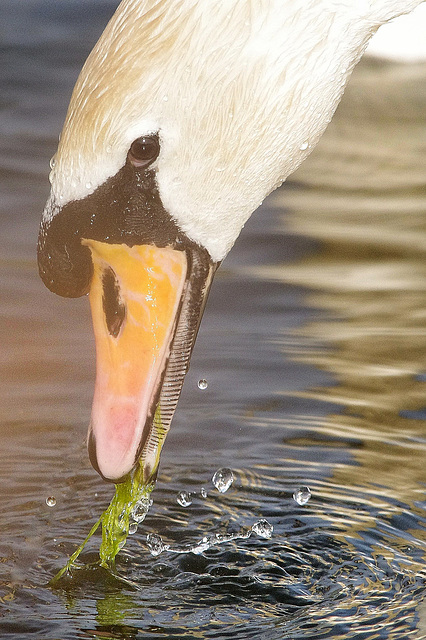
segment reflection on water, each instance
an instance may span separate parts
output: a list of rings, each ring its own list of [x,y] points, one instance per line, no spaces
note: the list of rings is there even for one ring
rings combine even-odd
[[[363,446],[354,454],[358,464],[334,473],[336,482],[346,484],[371,480],[365,469],[371,469],[376,483],[387,488],[388,494],[411,502],[422,497],[424,488],[417,482],[426,480],[425,470],[424,413],[426,390],[426,304],[426,228],[425,217],[426,205],[424,152],[426,137],[424,110],[416,111],[416,100],[423,95],[425,67],[413,67],[403,74],[404,67],[366,68],[357,76],[321,147],[297,174],[297,184],[307,187],[279,193],[274,199],[275,207],[285,202],[295,213],[286,222],[294,232],[323,240],[320,251],[295,264],[256,268],[254,272],[280,281],[309,287],[308,304],[326,311],[326,315],[298,330],[297,334],[305,339],[299,353],[294,343],[290,346],[293,357],[331,372],[337,385],[303,391],[300,395],[338,404],[344,411],[327,417],[327,423],[318,429],[323,434],[346,434],[363,441]],[[380,94],[371,90],[378,77],[380,81]],[[406,95],[414,96],[407,105]]]
[[[58,640],[93,638],[157,638],[390,639],[426,638],[425,589],[425,285],[425,68],[363,63],[322,143],[284,189],[272,195],[251,222],[217,275],[177,415],[165,446],[152,509],[120,555],[117,577],[94,565],[99,539],[83,553],[86,565],[54,591],[45,585],[85,536],[111,498],[112,491],[89,466],[84,442],[94,378],[94,353],[87,300],[61,300],[45,290],[37,278],[34,251],[39,217],[48,188],[46,174],[75,74],[115,2],[99,2],[82,26],[78,0],[62,4],[29,0],[25,7],[33,29],[11,29],[23,20],[24,5],[4,2],[7,28],[0,69],[0,171],[1,181],[0,289],[1,305],[0,398],[1,537],[0,542],[0,636]],[[148,547],[157,535],[170,549],[217,541],[197,554],[164,552],[153,558]],[[232,469],[233,483],[221,494],[210,481],[218,468]],[[266,521],[273,527],[272,538],[240,534]]]

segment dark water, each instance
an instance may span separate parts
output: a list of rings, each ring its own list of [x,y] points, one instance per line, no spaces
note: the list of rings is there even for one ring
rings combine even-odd
[[[44,289],[36,273],[35,246],[39,217],[48,192],[48,167],[78,70],[115,6],[115,1],[51,0],[0,0],[0,304],[0,499],[0,637],[55,639],[211,638],[318,639],[426,639],[425,534],[426,438],[425,221],[426,67],[362,63],[333,122],[318,149],[285,187],[274,194],[254,216],[217,276],[176,417],[165,446],[152,511],[121,554],[117,570],[134,584],[124,584],[100,569],[82,569],[55,591],[45,585],[83,538],[111,498],[112,491],[89,466],[84,442],[94,380],[94,352],[87,300],[61,300]],[[248,528],[262,517],[275,526],[272,539],[251,538],[222,545],[200,554],[150,556],[145,534],[155,532],[170,544],[194,544],[204,536]],[[232,466],[237,480],[223,496],[210,485],[215,469]],[[291,493],[302,484],[310,486],[313,498],[304,506],[296,505]],[[180,490],[197,492],[190,507],[179,506],[175,498]],[[87,564],[94,560],[98,538],[82,556]],[[205,392],[196,387],[200,377],[209,380]],[[46,507],[47,496],[56,496],[56,507]],[[202,486],[208,491],[207,499],[198,495]]]

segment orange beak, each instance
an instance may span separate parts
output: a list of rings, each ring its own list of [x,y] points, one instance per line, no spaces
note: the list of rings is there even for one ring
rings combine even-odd
[[[93,276],[90,289],[90,301],[95,335],[97,360],[95,389],[88,441],[90,458],[93,465],[105,479],[119,482],[130,472],[142,454],[145,467],[144,474],[147,479],[155,472],[161,447],[178,399],[204,304],[198,304],[198,315],[195,325],[187,311],[191,262],[186,251],[143,245],[110,244],[93,240],[82,240],[83,245],[90,247],[93,264]],[[158,407],[162,418],[162,438],[154,430],[154,417]],[[171,356],[177,340],[180,352]],[[203,289],[205,294],[211,279],[211,274]]]

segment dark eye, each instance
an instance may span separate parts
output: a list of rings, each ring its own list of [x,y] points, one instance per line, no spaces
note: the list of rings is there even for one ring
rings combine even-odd
[[[157,135],[147,135],[149,136],[144,136],[137,139],[131,144],[130,149],[128,153],[128,157],[131,163],[136,167],[141,168],[149,166],[153,162],[155,161],[159,154],[160,148],[159,140]]]

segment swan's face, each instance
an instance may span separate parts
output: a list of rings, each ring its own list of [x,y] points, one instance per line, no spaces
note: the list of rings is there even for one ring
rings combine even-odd
[[[292,172],[315,145],[333,112],[354,61],[352,51],[338,40],[345,27],[333,11],[313,11],[304,0],[305,20],[300,20],[300,2],[284,3],[280,0],[254,4],[246,0],[209,4],[184,0],[178,2],[127,0],[110,23],[88,60],[75,87],[52,173],[52,200],[44,212],[47,219],[70,201],[83,200],[119,172],[124,165],[132,142],[142,136],[157,135],[160,143],[159,156],[151,166],[164,208],[189,238],[207,249],[214,262],[222,260],[233,244],[246,220],[268,194]],[[327,38],[333,28],[335,39]]]
[[[105,478],[116,480],[127,474],[142,454],[148,478],[158,463],[159,447],[153,424],[155,410],[159,406],[164,430],[168,429],[180,391],[214,269],[232,246],[246,220],[266,196],[292,172],[315,145],[332,114],[358,54],[350,38],[342,56],[340,41],[329,38],[330,30],[342,28],[333,11],[314,12],[301,24],[298,3],[286,7],[286,15],[280,20],[281,0],[264,12],[262,3],[217,1],[209,12],[205,3],[182,0],[174,3],[125,0],[87,61],[74,91],[51,176],[52,191],[43,216],[39,241],[39,270],[46,285],[60,295],[75,296],[90,292],[97,347],[97,377],[88,447],[93,464]]]

